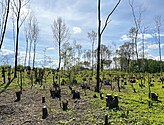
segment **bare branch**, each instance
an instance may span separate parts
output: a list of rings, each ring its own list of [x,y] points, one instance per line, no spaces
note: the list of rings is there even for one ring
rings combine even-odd
[[[116,5],[115,5],[113,9],[108,15],[106,19],[105,24],[101,32],[101,36],[102,35],[107,26],[110,21],[109,20],[110,17],[114,12],[118,6],[120,4],[121,0],[119,0]]]

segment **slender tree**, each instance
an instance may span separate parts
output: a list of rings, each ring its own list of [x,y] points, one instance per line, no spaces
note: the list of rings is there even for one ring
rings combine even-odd
[[[94,50],[94,45],[97,38],[97,33],[96,32],[92,30],[91,32],[88,32],[88,37],[90,40],[92,44],[92,57],[91,55],[92,59],[92,77],[93,75],[93,70],[94,58],[94,54],[93,56]]]
[[[59,80],[58,78],[59,82],[59,86],[60,84],[60,74],[61,60],[61,47],[64,42],[68,41],[70,35],[69,30],[69,29],[66,25],[61,17],[60,17],[55,20],[54,21],[52,26],[51,26],[53,34],[53,35],[55,41],[58,45],[59,58],[58,71],[58,75],[59,77],[58,76]]]
[[[138,66],[138,71],[140,71],[139,59],[138,48],[137,44],[138,40],[138,34],[140,33],[142,25],[141,23],[142,21],[142,19],[141,19],[143,11],[141,7],[139,8],[139,12],[138,16],[135,12],[134,4],[134,0],[129,0],[129,4],[131,8],[133,18],[135,27],[132,27],[130,31],[130,34],[132,34],[132,38],[131,36],[133,43],[134,41],[134,49],[135,49],[134,53],[135,53]]]
[[[118,6],[120,4],[121,0],[118,0],[117,4],[116,4],[110,13],[108,14],[106,19],[105,22],[104,26],[101,28],[101,21],[102,23],[101,18],[101,0],[98,0],[98,45],[97,60],[97,83],[95,89],[96,92],[100,92],[100,52],[101,38],[103,34],[103,33],[107,27],[110,21],[109,19]]]
[[[156,16],[155,19],[155,25],[156,31],[155,35],[156,41],[158,45],[159,52],[160,62],[160,72],[162,77],[162,57],[161,44],[161,27],[162,25],[161,16]]]
[[[27,26],[25,25],[24,29],[25,31],[25,36],[26,46],[26,50],[24,62],[24,68],[26,66],[27,58],[28,49],[29,45],[29,35]]]
[[[18,55],[19,43],[19,37],[20,29],[22,25],[27,17],[28,13],[26,14],[22,13],[22,8],[26,6],[29,2],[31,0],[13,0],[12,3],[12,9],[15,17],[16,23],[16,35],[15,33],[16,37],[15,42],[16,43],[16,47],[15,52],[16,50],[15,55],[15,68],[14,77],[17,77],[17,68],[18,58],[17,60]]]
[[[31,33],[33,41],[33,70],[35,66],[36,49],[37,43],[37,42],[39,31],[38,22],[36,18],[34,16],[32,23],[32,28]]]

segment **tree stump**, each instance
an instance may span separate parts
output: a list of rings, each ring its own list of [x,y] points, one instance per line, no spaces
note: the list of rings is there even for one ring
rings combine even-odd
[[[16,93],[16,98],[15,102],[17,102],[21,100],[21,93],[23,92],[19,91],[17,92]]]
[[[45,97],[42,97],[42,103],[45,103]]]
[[[73,97],[71,98],[76,99],[80,99],[80,92],[78,91],[72,90]]]
[[[108,118],[108,114],[106,114],[105,117],[105,124],[103,125],[109,125]]]
[[[55,98],[55,91],[50,89],[50,94],[53,99]]]
[[[42,109],[42,119],[43,119],[47,118],[48,114],[48,111],[46,106],[45,105]]]
[[[150,95],[150,99],[153,101],[158,101],[158,95],[153,92],[151,92]]]
[[[124,85],[127,85],[127,82],[124,82]]]
[[[50,89],[50,94],[53,99],[57,97],[58,98],[62,97],[61,96],[61,90],[60,89],[54,90]]]
[[[118,108],[119,107],[118,104],[118,97],[119,96],[115,95],[113,101],[113,106],[114,108]]]
[[[112,107],[112,102],[113,98],[111,94],[107,94],[106,97],[106,108],[107,106],[110,110]]]
[[[66,111],[68,108],[68,101],[64,102],[62,102],[63,106],[63,111]]]
[[[136,79],[130,79],[130,83],[135,83],[136,81]]]
[[[115,94],[114,99],[111,94],[107,94],[106,97],[106,107],[108,107],[110,109],[116,108],[117,109],[119,108],[118,101],[119,103],[118,99],[118,96],[116,95]]]

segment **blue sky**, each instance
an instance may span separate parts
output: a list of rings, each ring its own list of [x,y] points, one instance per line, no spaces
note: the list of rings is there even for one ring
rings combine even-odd
[[[51,58],[52,64],[48,63],[48,60],[46,65],[55,67],[58,60],[58,50],[57,45],[54,41],[51,27],[53,20],[58,17],[62,17],[69,28],[71,33],[70,42],[75,40],[84,47],[82,49],[90,49],[91,43],[87,37],[87,33],[93,30],[97,31],[97,0],[30,0],[30,6],[23,9],[25,12],[29,9],[33,12],[37,19],[39,23],[39,29],[40,29],[37,47],[37,54],[36,63],[39,67],[43,65],[44,55],[44,50],[46,47],[46,54],[48,58],[47,60]],[[117,9],[111,17],[111,21],[109,24],[102,37],[102,43],[106,45],[111,47],[114,52],[114,47],[112,43],[115,43],[117,48],[125,42],[129,41],[126,35],[128,34],[130,27],[134,26],[132,14],[131,9],[128,3],[128,0],[122,0],[120,4]],[[163,7],[164,5],[164,0],[134,0],[135,9],[137,14],[139,6],[145,9],[142,15],[142,22],[144,26],[149,27],[146,33],[145,46],[146,56],[157,60],[159,59],[158,54],[158,47],[153,36],[155,24],[154,17],[160,14],[163,20],[164,18],[164,11]],[[12,24],[10,19],[8,25],[8,29],[5,37],[5,41],[3,45],[3,48],[0,53],[0,64],[2,64],[6,61],[5,57],[9,59],[9,64],[12,64],[14,60],[14,47],[12,33]],[[118,0],[102,0],[101,5],[101,10],[102,22],[103,24],[107,15],[111,10],[117,1]],[[22,65],[24,61],[25,49],[24,26],[22,26],[21,29],[19,49],[20,54],[18,62]],[[162,26],[161,35],[162,53],[164,53],[164,31]],[[138,42],[139,48],[141,47],[140,40]],[[163,58],[164,61],[164,55]]]

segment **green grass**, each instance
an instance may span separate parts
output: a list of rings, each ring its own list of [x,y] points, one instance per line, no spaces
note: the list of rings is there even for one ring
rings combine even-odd
[[[104,98],[107,94],[118,95],[119,99],[119,106],[121,107],[120,110],[113,109],[109,110],[106,107],[106,102],[105,97],[102,101],[99,97],[99,94],[92,91],[87,92],[87,96],[82,97],[83,99],[87,99],[88,103],[88,109],[87,113],[85,117],[77,118],[76,119],[78,121],[83,124],[90,123],[100,123],[104,122],[104,118],[105,114],[108,114],[109,118],[109,122],[114,125],[163,125],[164,123],[164,89],[162,89],[162,84],[158,82],[158,78],[154,78],[155,82],[153,82],[154,86],[152,88],[151,86],[151,91],[157,93],[159,97],[159,101],[151,101],[152,106],[148,106],[148,91],[147,76],[146,79],[145,87],[141,88],[139,86],[140,81],[138,79],[134,85],[135,90],[136,88],[136,93],[134,93],[131,86],[129,82],[127,81],[128,85],[124,86],[126,91],[121,90],[119,93],[116,87],[113,91],[109,89],[104,89],[100,91],[103,93]],[[73,109],[69,108],[68,111],[64,112],[60,109],[56,109],[50,108],[50,113],[55,114],[71,115],[68,119],[64,119],[59,121],[60,124],[64,124],[66,125],[71,123],[74,122],[75,118],[74,118],[72,114],[76,113]],[[83,79],[83,75],[85,76],[89,76],[90,78],[91,71],[83,71],[85,72],[79,71],[82,72],[78,74],[76,78],[79,84],[83,82],[82,77]],[[18,81],[18,79],[15,79],[11,84],[8,89],[12,89],[14,91],[19,90]],[[46,79],[46,85],[44,82],[44,84],[48,90],[51,87],[52,83],[52,75],[49,75]],[[23,81],[23,88],[25,89],[29,89],[31,85],[30,80],[30,79],[26,77]],[[107,79],[113,79],[109,77],[108,76],[109,72],[108,71],[104,71],[105,77],[109,78]],[[49,105],[53,105],[53,101],[49,99],[48,103]],[[118,75],[123,74],[120,72],[110,72]],[[94,75],[93,79],[93,83],[91,84],[95,84],[96,80]],[[40,85],[36,84],[38,85],[34,85],[34,88],[40,88]],[[98,98],[92,98],[94,94],[96,94]],[[3,81],[2,77],[0,75],[0,80]],[[68,81],[68,78],[62,78],[64,79]],[[2,85],[0,89],[4,89]],[[66,94],[70,94],[69,90]],[[78,85],[74,86],[78,88]],[[112,84],[116,84],[115,82]],[[68,87],[69,83],[67,83]]]

